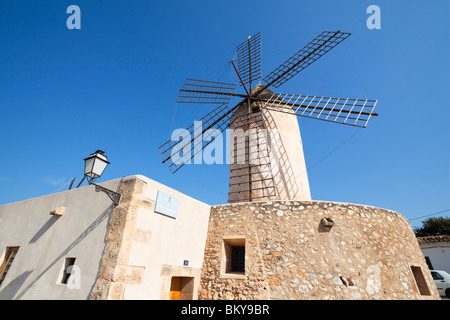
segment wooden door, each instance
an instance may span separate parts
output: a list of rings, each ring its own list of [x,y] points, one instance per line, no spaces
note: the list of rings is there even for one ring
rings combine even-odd
[[[170,292],[169,296],[169,300],[180,300],[181,286],[181,277],[172,277],[171,282]]]

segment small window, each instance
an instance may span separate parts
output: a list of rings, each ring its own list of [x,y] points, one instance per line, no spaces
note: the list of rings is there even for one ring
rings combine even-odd
[[[68,282],[68,280],[71,275],[72,268],[75,264],[75,262],[76,258],[72,257],[68,258],[66,258],[65,261],[62,279],[61,282],[61,284],[67,284]]]
[[[19,247],[7,247],[5,253],[4,258],[1,265],[0,266],[0,286],[1,286],[11,266],[18,251]]]
[[[245,272],[245,246],[231,246],[231,259],[230,272]]]
[[[224,239],[225,259],[225,273],[230,273],[245,274],[245,239],[241,238],[236,239],[235,238],[231,239]]]
[[[431,294],[427,285],[425,278],[421,269],[419,266],[411,266],[411,269],[417,286],[421,295],[431,295]]]

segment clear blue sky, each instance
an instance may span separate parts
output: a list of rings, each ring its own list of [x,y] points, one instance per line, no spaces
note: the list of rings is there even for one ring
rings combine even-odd
[[[0,205],[65,190],[76,175],[78,184],[83,174],[83,158],[98,149],[104,149],[111,163],[101,181],[137,174],[142,174],[209,204],[227,203],[229,166],[225,165],[187,165],[173,176],[163,163],[157,148],[170,137],[171,130],[188,126],[212,109],[209,105],[176,104],[178,91],[186,78],[239,83],[229,62],[236,54],[236,46],[250,35],[262,32],[262,61],[263,75],[267,74],[324,30],[338,30],[353,33],[347,40],[278,90],[283,93],[379,99],[376,110],[380,115],[362,129],[303,118],[299,120],[313,199],[357,203],[392,209],[411,219],[450,208],[450,151],[449,106],[450,40],[449,23],[450,1],[387,1],[383,0],[321,1],[217,1],[161,1],[1,0],[0,5]],[[366,7],[376,3],[381,9],[381,30],[368,30]],[[68,30],[66,9],[73,3],[81,8],[81,30]],[[413,226],[421,226],[419,219],[411,221]]]

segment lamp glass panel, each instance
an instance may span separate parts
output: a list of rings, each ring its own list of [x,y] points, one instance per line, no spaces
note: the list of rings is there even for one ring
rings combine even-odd
[[[93,177],[92,173],[94,164],[95,157],[91,157],[85,160],[85,175],[90,176],[88,177]]]
[[[92,172],[97,176],[101,176],[106,167],[108,163],[105,161],[99,158],[95,158],[97,159],[95,160]]]

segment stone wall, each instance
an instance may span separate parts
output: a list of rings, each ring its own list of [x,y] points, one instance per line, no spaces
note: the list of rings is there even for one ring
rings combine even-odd
[[[132,243],[141,239],[146,239],[150,236],[141,232],[134,227],[137,214],[137,208],[140,206],[151,206],[151,203],[142,198],[142,194],[145,186],[144,182],[138,179],[134,178],[122,182],[120,191],[121,197],[119,205],[114,208],[110,219],[109,226],[105,240],[106,245],[102,260],[98,277],[91,293],[90,299],[95,300],[106,300],[104,299],[118,300],[123,299],[126,284],[140,284],[143,280],[143,274],[146,269],[142,266],[134,266],[129,263],[129,259]]]
[[[213,206],[211,210],[199,299],[439,299],[438,293],[409,222],[401,215],[393,211],[362,205],[316,201],[270,201]],[[240,239],[245,242],[245,273],[226,273],[223,265],[227,263],[225,244],[230,239]]]

